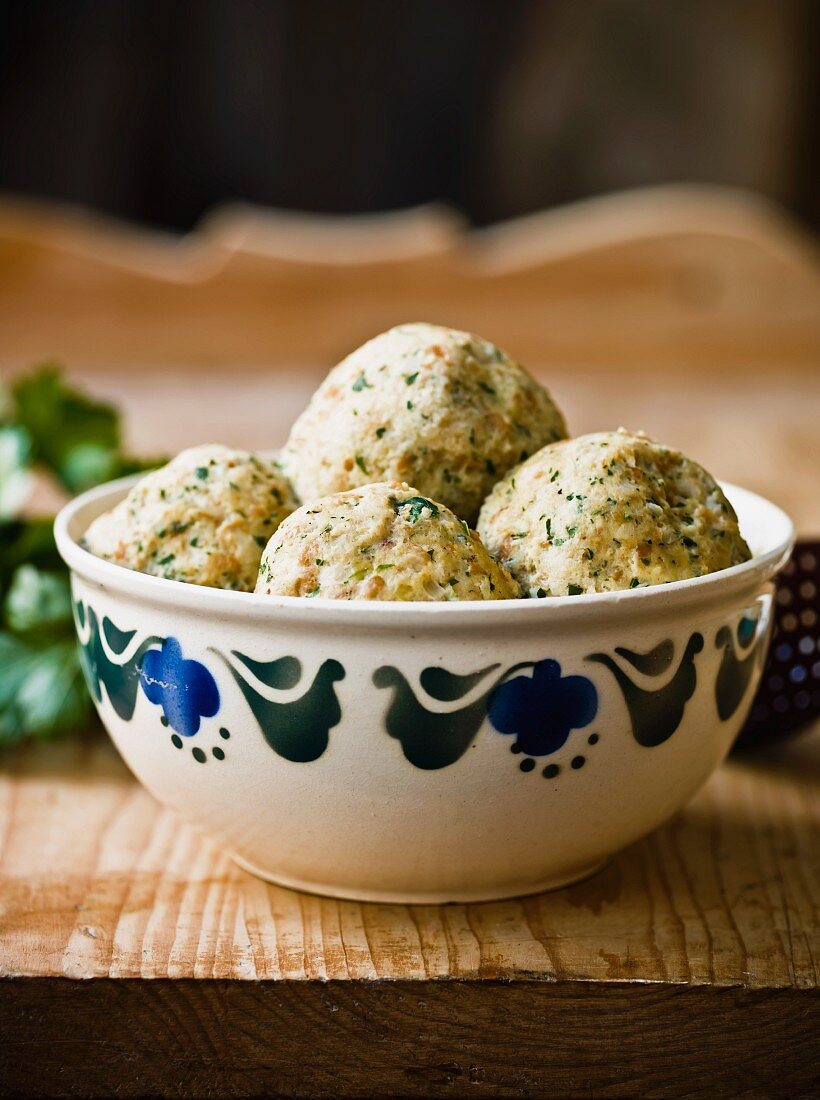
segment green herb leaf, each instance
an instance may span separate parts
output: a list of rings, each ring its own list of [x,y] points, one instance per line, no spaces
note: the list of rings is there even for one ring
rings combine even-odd
[[[47,364],[18,380],[12,388],[16,423],[27,431],[31,439],[34,459],[41,462],[56,474],[65,487],[73,491],[80,491],[99,481],[117,475],[120,440],[119,416],[111,405],[94,401],[65,385],[58,366]]]
[[[28,736],[47,740],[84,727],[91,716],[90,698],[84,684],[73,630],[69,576],[55,548],[51,518],[17,519],[32,486],[32,467],[39,464],[52,472],[68,491],[81,491],[105,479],[161,465],[162,459],[145,462],[121,456],[119,415],[112,406],[91,400],[65,384],[56,365],[44,365],[17,380],[9,394],[0,392],[0,574],[0,601],[5,628],[0,627],[0,741],[13,742]]]
[[[6,521],[17,515],[27,501],[33,488],[33,476],[29,468],[32,447],[29,434],[22,428],[11,425],[0,427],[0,522]]]
[[[158,459],[147,462],[123,457],[120,451],[121,435],[119,414],[111,404],[95,401],[64,383],[60,366],[53,364],[44,364],[16,381],[11,390],[12,415],[18,429],[24,430],[30,438],[33,462],[40,462],[50,470],[69,491],[79,492],[108,479],[156,467],[166,460]]]
[[[425,509],[429,510],[432,516],[437,516],[439,513],[439,507],[433,502],[420,496],[415,496],[403,501],[399,501],[394,498],[394,507],[397,513],[406,508],[409,509],[410,519],[413,524],[417,522]]]
[[[0,631],[0,743],[16,743],[27,737],[48,740],[82,729],[87,723],[91,713],[90,698],[83,679],[76,644],[72,638],[53,644],[35,644],[4,631]]]
[[[23,564],[15,570],[5,599],[4,614],[6,623],[11,630],[20,633],[26,633],[48,629],[50,633],[57,627],[63,627],[70,638],[71,627],[71,597],[69,581],[66,573],[42,570],[31,564]]]

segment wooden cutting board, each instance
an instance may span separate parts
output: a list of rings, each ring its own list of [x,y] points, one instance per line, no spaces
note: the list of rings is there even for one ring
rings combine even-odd
[[[86,742],[5,753],[0,784],[0,971],[8,980],[0,986],[2,1093],[113,1095],[229,1095],[552,1096],[811,1095],[816,1083],[820,1005],[817,990],[820,949],[820,726],[763,756],[728,762],[682,813],[587,882],[553,893],[503,903],[418,907],[366,905],[303,895],[263,883],[234,866],[220,850],[159,806],[132,778],[102,735]]]

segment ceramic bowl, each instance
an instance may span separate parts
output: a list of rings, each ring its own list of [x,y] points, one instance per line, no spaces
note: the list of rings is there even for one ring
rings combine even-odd
[[[203,588],[136,573],[93,557],[78,542],[91,520],[123,497],[131,479],[96,488],[64,507],[56,522],[57,545],[71,572],[76,622],[85,674],[103,722],[130,769],[155,797],[225,846],[237,862],[259,876],[290,887],[357,900],[420,903],[498,899],[557,887],[590,874],[616,852],[670,817],[697,791],[728,751],[741,726],[759,680],[772,621],[773,576],[789,555],[793,526],[778,508],[750,492],[726,486],[754,555],[751,561],[706,577],[628,591],[543,600],[407,604],[268,597]]]

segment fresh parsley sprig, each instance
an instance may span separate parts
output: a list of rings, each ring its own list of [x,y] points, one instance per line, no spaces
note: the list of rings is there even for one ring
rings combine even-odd
[[[67,385],[57,364],[45,364],[16,380],[9,390],[0,392],[0,745],[31,739],[50,740],[85,728],[91,716],[90,699],[83,680],[74,634],[68,573],[55,548],[51,517],[23,518],[22,513],[29,499],[38,470],[48,472],[68,493],[81,491],[107,479],[159,465],[162,459],[146,463],[122,455],[120,417],[114,406],[91,399]]]

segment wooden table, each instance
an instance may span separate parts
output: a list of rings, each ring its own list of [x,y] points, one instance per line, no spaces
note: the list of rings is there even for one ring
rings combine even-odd
[[[157,804],[136,784],[103,737],[0,755],[0,975],[0,1095],[613,1096],[817,1096],[820,1023],[817,992],[820,727],[764,755],[729,761],[680,815],[586,883],[555,893],[498,904],[438,907],[367,906],[301,895],[256,881]],[[428,318],[476,328],[506,345],[542,375],[577,433],[624,423],[689,451],[721,477],[767,494],[791,513],[803,535],[819,532],[820,295],[815,246],[771,212],[721,195],[685,192],[614,199],[468,238],[449,218],[428,213],[364,228],[293,226],[266,215],[221,216],[181,245],[51,213],[0,207],[0,365],[8,372],[45,353],[68,355],[74,379],[123,405],[131,446],[149,454],[211,439],[257,448],[277,446],[329,362],[366,335],[398,320]]]
[[[2,1092],[48,1095],[603,1096],[817,1096],[820,857],[820,727],[767,755],[730,761],[679,816],[585,883],[557,892],[504,903],[414,907],[355,904],[299,894],[257,881],[149,797],[103,738],[6,754],[0,786],[0,971],[10,979],[2,988]]]

